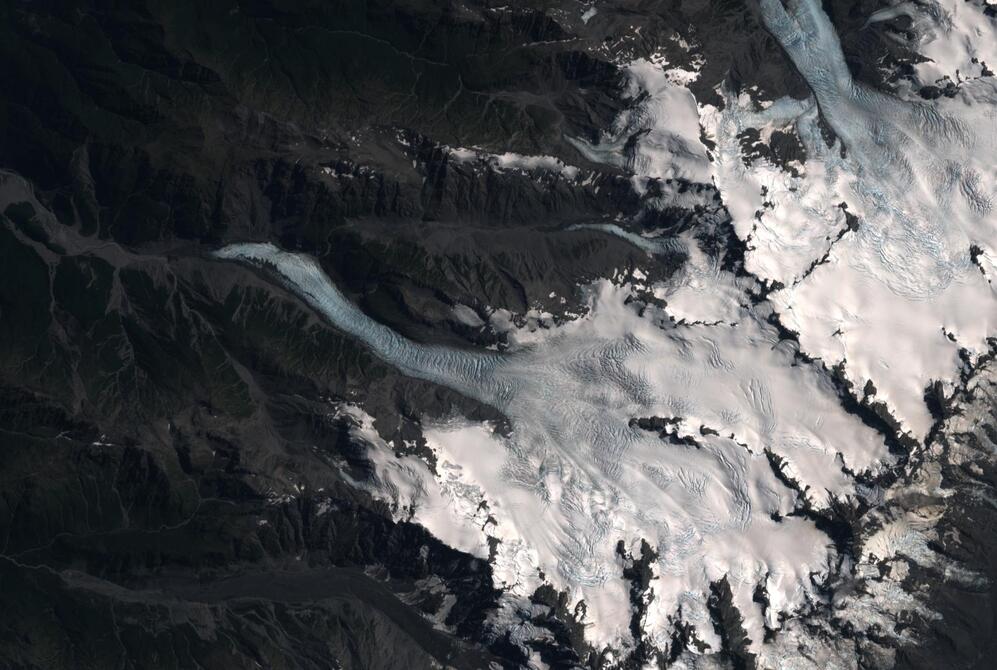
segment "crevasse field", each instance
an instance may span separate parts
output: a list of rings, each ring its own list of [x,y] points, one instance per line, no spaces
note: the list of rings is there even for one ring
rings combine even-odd
[[[762,108],[726,90],[724,109],[699,105],[681,82],[696,73],[667,71],[667,63],[634,62],[630,92],[649,94],[596,144],[577,142],[590,160],[619,161],[618,140],[636,127],[648,129],[631,165],[638,188],[649,179],[673,177],[715,182],[746,249],[745,276],[733,277],[690,238],[659,240],[600,223],[602,232],[621,236],[650,253],[684,253],[687,264],[670,282],[647,286],[637,274],[603,278],[584,288],[591,309],[573,322],[516,338],[508,351],[469,351],[412,342],[371,319],[347,300],[313,259],[264,244],[233,244],[216,256],[257,264],[335,327],[353,336],[405,374],[442,385],[499,409],[511,422],[508,435],[489,425],[456,421],[431,426],[426,437],[440,460],[435,473],[415,457],[395,457],[360,407],[344,405],[377,468],[371,490],[392,502],[398,517],[413,519],[456,548],[493,560],[496,584],[506,594],[494,625],[528,626],[512,616],[545,581],[585,603],[586,637],[596,645],[628,643],[631,607],[628,584],[621,576],[617,543],[636,553],[644,539],[657,554],[652,594],[641,627],[654,637],[669,638],[678,620],[693,624],[699,640],[713,641],[707,606],[710,584],[726,576],[755,653],[777,660],[781,650],[764,642],[766,630],[792,626],[793,617],[823,597],[819,585],[854,570],[813,518],[831,504],[859,500],[872,506],[889,493],[867,483],[896,464],[882,436],[845,409],[828,370],[837,365],[851,383],[887,408],[908,436],[923,440],[933,421],[923,399],[926,385],[958,379],[960,350],[982,352],[997,329],[997,229],[993,209],[997,171],[997,95],[992,84],[967,84],[960,96],[927,102],[875,92],[852,80],[831,22],[815,0],[761,0],[764,22],[810,86],[810,100],[780,99]],[[793,173],[765,161],[744,162],[736,135],[747,127],[766,133],[793,125],[807,148],[808,161]],[[950,3],[924,40],[936,59],[923,67],[957,70],[971,54],[958,47],[964,33],[989,24],[973,22],[974,6]],[[864,598],[879,597],[883,608],[922,608],[903,593],[852,594],[838,603],[860,625],[877,617]],[[918,545],[917,529],[904,526],[878,536],[862,557]],[[665,305],[640,307],[627,297],[651,291]],[[772,320],[799,334],[799,344],[781,338]],[[976,36],[973,41],[997,50],[997,35]],[[830,145],[821,138],[820,117],[835,134]],[[709,150],[700,142],[700,129],[716,148]],[[766,298],[751,300],[764,286]]]

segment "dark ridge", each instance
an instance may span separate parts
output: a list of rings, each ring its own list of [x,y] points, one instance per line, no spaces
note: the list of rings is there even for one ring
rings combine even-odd
[[[733,594],[726,576],[724,577],[710,585],[711,595],[707,602],[714,629],[721,639],[723,647],[720,656],[728,661],[734,670],[754,670],[757,666],[757,656],[748,650],[751,641],[743,627],[743,618],[733,601]]]

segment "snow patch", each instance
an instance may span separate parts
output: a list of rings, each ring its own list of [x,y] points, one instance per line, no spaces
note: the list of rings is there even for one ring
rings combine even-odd
[[[509,418],[512,430],[508,439],[481,425],[445,425],[426,428],[427,441],[439,453],[438,477],[432,479],[424,464],[375,455],[381,488],[396,505],[452,546],[487,557],[489,536],[500,540],[493,563],[498,584],[516,598],[538,586],[537,570],[588,606],[589,636],[594,643],[626,643],[627,590],[615,551],[616,543],[647,539],[659,553],[655,603],[661,622],[678,611],[697,626],[708,626],[706,603],[710,582],[727,574],[739,600],[750,604],[753,587],[765,579],[780,611],[791,612],[805,603],[812,586],[810,574],[827,574],[832,553],[828,538],[809,521],[789,515],[802,495],[815,508],[855,493],[844,468],[877,470],[888,456],[881,438],[839,407],[833,385],[819,370],[797,364],[792,349],[759,313],[744,311],[735,324],[675,324],[666,312],[632,304],[630,290],[603,280],[591,286],[588,315],[560,326],[536,330],[529,344],[501,356],[410,343],[350,306],[314,262],[264,243],[227,246],[220,255],[261,263],[336,326],[356,336],[382,358],[411,375],[441,383],[498,408]],[[779,481],[766,451],[784,460],[783,473],[798,482],[800,494]],[[759,631],[761,611],[745,611],[750,626]]]
[[[559,173],[569,180],[573,180],[578,177],[579,171],[578,167],[567,165],[557,157],[542,155],[525,155],[509,152],[501,154],[488,153],[479,149],[457,148],[447,148],[450,158],[462,163],[484,163],[499,171],[514,170],[529,172],[540,170]]]
[[[567,138],[589,160],[623,168],[639,176],[663,179],[680,179],[700,183],[710,183],[711,171],[708,154],[700,139],[699,118],[695,99],[689,90],[675,81],[676,72],[666,70],[660,65],[643,58],[630,63],[626,68],[628,76],[627,97],[636,100],[643,94],[647,96],[616,118],[611,128],[603,133],[596,145],[583,139]],[[635,148],[627,147],[634,134],[639,135]]]

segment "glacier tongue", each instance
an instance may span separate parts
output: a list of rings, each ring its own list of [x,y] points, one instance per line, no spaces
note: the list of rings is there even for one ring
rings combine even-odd
[[[735,324],[675,324],[666,312],[649,307],[640,314],[627,300],[631,290],[603,281],[592,285],[590,314],[551,331],[530,346],[499,355],[413,344],[351,306],[314,261],[261,243],[227,246],[219,256],[260,263],[334,325],[363,341],[375,354],[407,373],[454,388],[503,410],[513,426],[508,439],[481,427],[440,426],[426,432],[444,464],[440,479],[403,488],[445,491],[414,501],[415,518],[443,537],[455,534],[446,524],[470,523],[479,529],[478,552],[487,556],[487,536],[499,538],[496,575],[512,597],[527,598],[540,583],[538,570],[587,604],[593,642],[606,643],[626,640],[629,602],[614,547],[647,539],[658,551],[653,617],[660,623],[649,634],[668,637],[668,618],[680,609],[688,621],[699,621],[703,638],[711,636],[705,605],[710,583],[727,575],[756,642],[762,640],[763,613],[750,598],[760,583],[784,612],[804,604],[812,588],[810,573],[828,574],[833,553],[829,539],[804,518],[790,517],[802,495],[814,509],[855,492],[844,470],[877,469],[887,454],[881,438],[839,407],[834,388],[819,371],[796,364],[793,351],[759,315],[742,309]],[[467,511],[486,501],[495,527],[484,527]],[[450,513],[441,515],[439,500],[449,500]],[[780,478],[795,482],[798,490],[788,488]]]
[[[990,80],[967,82],[956,99],[926,103],[904,101],[864,87],[851,77],[832,25],[816,0],[760,0],[764,21],[814,92],[809,100],[780,99],[760,111],[746,95],[727,94],[724,110],[702,106],[698,116],[717,148],[708,166],[687,117],[691,101],[644,62],[632,69],[632,88],[650,93],[598,146],[580,146],[594,160],[616,161],[614,149],[626,130],[656,130],[625,164],[640,176],[714,178],[746,246],[745,268],[772,289],[760,306],[742,300],[746,282],[712,266],[690,239],[664,242],[601,226],[652,253],[685,249],[692,265],[674,284],[651,287],[670,304],[665,309],[630,304],[636,289],[603,281],[591,285],[588,315],[530,338],[530,343],[500,354],[414,343],[367,317],[340,293],[314,260],[263,244],[232,244],[217,255],[261,265],[336,327],[355,337],[403,373],[440,384],[499,408],[513,427],[506,437],[486,426],[458,423],[429,426],[425,435],[440,457],[436,475],[410,457],[394,460],[372,430],[366,433],[383,485],[375,488],[440,537],[490,560],[508,609],[524,606],[534,589],[547,580],[587,604],[587,636],[596,644],[627,642],[630,607],[616,544],[632,548],[644,538],[655,547],[653,597],[641,626],[648,636],[664,643],[678,619],[695,625],[697,637],[717,646],[706,603],[711,584],[726,575],[754,650],[759,650],[766,629],[792,625],[781,618],[819,599],[813,580],[837,569],[831,540],[795,510],[824,510],[838,499],[860,494],[850,473],[883,469],[890,461],[882,439],[840,407],[836,390],[821,367],[802,364],[792,343],[780,339],[768,317],[799,333],[800,348],[829,366],[839,364],[870,400],[885,402],[906,430],[923,437],[932,422],[922,397],[927,383],[957,377],[960,350],[982,351],[993,332],[997,298],[992,282],[997,249],[992,207],[997,147],[997,91]],[[808,157],[789,172],[760,158],[746,165],[738,137],[744,129],[796,131]],[[669,129],[669,110],[683,110],[681,128]],[[837,136],[831,146],[822,138],[821,118]],[[759,586],[767,595],[765,607],[752,598]]]

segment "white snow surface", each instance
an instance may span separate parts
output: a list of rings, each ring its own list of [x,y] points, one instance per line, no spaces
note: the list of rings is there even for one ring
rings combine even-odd
[[[728,92],[724,111],[706,106],[700,110],[708,134],[717,142],[715,176],[740,236],[748,242],[747,269],[762,280],[784,284],[771,298],[785,326],[799,333],[803,350],[830,365],[844,363],[849,377],[861,390],[869,380],[906,430],[922,438],[933,422],[922,398],[929,382],[957,378],[960,347],[974,353],[983,351],[997,324],[997,291],[988,272],[997,244],[993,204],[997,179],[997,84],[993,77],[965,83],[958,98],[909,102],[869,89],[851,78],[831,23],[815,0],[800,0],[791,14],[776,0],[762,0],[763,18],[815,93],[810,100],[782,99],[759,111],[745,94],[738,98]],[[763,138],[777,128],[795,130],[808,152],[799,176],[758,158],[747,165],[736,136],[746,128],[759,128]],[[816,123],[818,110],[837,136],[834,146],[827,146]],[[843,205],[860,220],[858,231],[845,231]],[[959,43],[969,38],[954,22],[946,35]],[[981,254],[975,265],[970,255],[974,246]]]
[[[569,227],[568,230],[595,230],[621,238],[642,249],[650,255],[659,255],[674,254],[685,255],[687,251],[686,246],[681,242],[675,239],[666,237],[654,237],[642,235],[628,231],[615,224],[605,223],[590,223],[588,224],[577,224]]]
[[[568,165],[556,157],[544,155],[526,155],[510,152],[499,154],[491,153],[475,148],[455,148],[445,147],[449,152],[449,158],[460,163],[482,163],[498,171],[515,170],[529,172],[540,170],[559,173],[569,180],[573,180],[579,175],[578,167]]]
[[[628,80],[627,97],[636,100],[641,93],[647,93],[646,97],[616,118],[612,127],[603,133],[596,145],[581,139],[568,139],[589,160],[625,168],[639,176],[663,179],[680,178],[692,182],[709,183],[712,177],[708,154],[700,139],[700,124],[695,97],[662,65],[640,58],[627,66]],[[640,134],[635,150],[625,150],[627,143],[636,132]]]
[[[353,336],[403,373],[443,385],[498,408],[509,418],[512,433],[503,436],[492,426],[456,421],[426,425],[425,437],[440,459],[435,474],[413,457],[396,458],[359,408],[351,408],[378,474],[370,489],[452,546],[489,559],[489,538],[500,540],[491,559],[496,585],[505,591],[503,622],[546,580],[586,604],[587,636],[594,644],[628,645],[631,608],[616,543],[635,553],[642,538],[657,550],[651,606],[641,626],[651,638],[665,642],[678,618],[695,626],[697,638],[719,646],[705,606],[710,582],[727,576],[754,651],[762,652],[763,626],[794,631],[792,614],[818,598],[810,575],[827,575],[836,557],[828,537],[801,516],[788,516],[804,499],[815,508],[861,494],[848,472],[877,471],[891,464],[882,439],[844,410],[821,365],[840,364],[859,390],[869,381],[906,431],[923,438],[932,422],[922,397],[927,383],[958,377],[960,348],[979,353],[995,331],[997,235],[993,209],[997,174],[997,82],[963,66],[974,57],[997,70],[992,21],[976,17],[983,5],[944,0],[934,5],[905,3],[875,13],[870,23],[910,13],[928,63],[917,67],[924,84],[944,76],[963,82],[956,98],[917,102],[871,90],[851,78],[832,25],[816,0],[761,0],[763,20],[811,87],[813,98],[760,104],[726,90],[724,110],[702,105],[661,64],[636,60],[629,68],[631,98],[647,93],[594,144],[575,142],[588,159],[629,169],[639,190],[649,178],[715,182],[746,245],[745,269],[765,285],[777,287],[761,305],[752,305],[745,292],[756,280],[727,273],[689,237],[667,240],[639,235],[610,224],[589,226],[622,237],[654,254],[682,249],[690,259],[681,273],[652,289],[664,309],[627,304],[638,288],[602,280],[588,286],[589,310],[575,321],[511,335],[509,352],[459,350],[411,342],[367,317],[341,294],[312,259],[265,244],[229,245],[218,256],[262,264],[334,326]],[[918,552],[932,519],[897,518],[864,542],[856,570],[874,570],[871,561]],[[744,156],[738,134],[755,127],[764,142],[776,130],[796,132],[806,150],[807,161],[787,167]],[[888,580],[872,587],[891,610],[878,609],[876,598],[845,599],[858,627],[886,627],[893,612],[922,606]],[[556,170],[573,179],[578,173],[556,159],[455,149],[453,160],[488,162],[495,169]],[[771,316],[799,334],[800,348],[819,362],[806,365],[767,321]],[[639,417],[664,419],[662,435],[635,425]],[[764,584],[771,604],[765,610],[751,599],[757,585]],[[832,146],[822,136],[818,114],[836,135]],[[627,136],[644,131],[634,151],[623,152]],[[797,630],[780,639],[805,644],[807,634]],[[717,147],[709,154],[700,140],[701,128]],[[761,656],[778,664],[779,642]],[[860,223],[849,228],[846,211]]]
[[[488,535],[501,539],[495,563],[496,582],[514,599],[526,598],[541,583],[539,573],[587,605],[590,639],[596,643],[626,644],[630,605],[615,547],[619,540],[629,547],[646,538],[659,552],[652,610],[658,628],[649,632],[664,641],[670,632],[668,618],[681,608],[684,618],[711,635],[706,603],[710,582],[727,574],[754,640],[762,640],[762,611],[750,600],[755,587],[764,581],[777,610],[790,612],[805,602],[812,587],[810,573],[827,574],[832,553],[827,536],[799,516],[773,520],[794,511],[797,494],[778,480],[764,450],[786,460],[782,473],[804,486],[806,498],[818,508],[855,492],[844,470],[878,469],[887,455],[882,439],[839,406],[832,384],[817,370],[796,364],[791,347],[756,313],[742,310],[733,324],[675,324],[667,313],[649,308],[641,315],[626,301],[631,288],[600,281],[591,286],[588,316],[541,333],[530,344],[505,354],[460,351],[408,342],[350,305],[313,260],[260,243],[227,246],[219,256],[262,263],[331,323],[364,341],[378,356],[409,374],[445,385],[499,408],[511,420],[512,434],[504,438],[488,426],[456,424],[431,427],[425,435],[442,462],[435,479],[415,464],[376,459],[385,494],[449,544],[485,557]],[[674,440],[631,424],[638,417],[667,417]]]
[[[751,286],[750,281],[736,277],[721,269],[719,260],[704,253],[692,237],[687,233],[681,236],[677,243],[682,244],[688,256],[687,261],[667,283],[660,283],[653,288],[654,296],[667,302],[666,312],[677,322],[715,324],[722,322],[733,324],[738,321],[743,310],[748,309],[746,290]]]
[[[919,82],[923,85],[940,85],[944,87],[947,81],[958,83],[982,76],[984,67],[997,72],[997,22],[984,15],[986,4],[980,0],[929,0],[922,5],[906,2],[882,11],[903,13],[911,17],[913,23],[911,31],[916,37],[918,44],[917,51],[929,60],[914,65]]]

